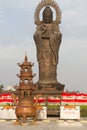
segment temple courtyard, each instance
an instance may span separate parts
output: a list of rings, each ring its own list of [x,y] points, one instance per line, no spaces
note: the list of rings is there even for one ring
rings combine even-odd
[[[32,130],[51,130],[55,129],[53,130],[59,130],[57,129],[62,130],[67,130],[71,129],[69,130],[75,130],[73,129],[78,130],[76,129],[82,130],[86,130],[87,128],[87,119],[73,120],[60,120],[57,118],[48,118],[47,120],[37,121],[38,122],[34,124],[30,123],[30,120],[28,123],[20,125],[15,124],[15,120],[0,120],[0,129],[5,130],[20,130],[18,129],[25,130],[29,129]]]

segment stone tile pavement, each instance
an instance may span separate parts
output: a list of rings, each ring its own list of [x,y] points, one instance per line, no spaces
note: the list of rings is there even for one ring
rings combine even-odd
[[[47,120],[39,121],[37,121],[37,123],[32,125],[31,123],[19,125],[15,125],[15,120],[11,120],[5,121],[7,120],[0,120],[0,129],[3,130],[20,130],[18,129],[25,130],[29,130],[27,129],[34,130],[78,130],[76,129],[83,130],[87,130],[87,120],[82,119],[78,120],[60,120],[56,118],[57,119],[53,118],[48,118]]]

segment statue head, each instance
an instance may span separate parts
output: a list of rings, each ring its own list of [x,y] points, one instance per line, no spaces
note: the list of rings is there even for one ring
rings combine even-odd
[[[53,13],[50,7],[48,6],[46,6],[43,12],[43,22],[46,23],[52,23],[53,21]]]

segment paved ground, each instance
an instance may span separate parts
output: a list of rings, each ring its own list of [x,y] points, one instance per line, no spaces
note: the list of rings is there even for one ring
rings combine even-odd
[[[79,130],[77,129],[82,130],[87,130],[87,120],[84,121],[84,120],[77,121],[69,120],[66,121],[62,120],[49,119],[49,120],[42,121],[38,121],[36,125],[30,125],[32,124],[28,125],[30,124],[26,125],[16,125],[15,126],[14,121],[6,121],[0,120],[0,129],[3,130],[20,130],[18,129],[25,130],[29,130],[27,129],[34,130]]]

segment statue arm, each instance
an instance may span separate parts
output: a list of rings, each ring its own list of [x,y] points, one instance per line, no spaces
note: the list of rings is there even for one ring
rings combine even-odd
[[[58,26],[55,25],[51,28],[53,28],[52,33],[51,35],[50,33],[50,45],[53,55],[53,62],[55,66],[58,62],[58,55],[61,42],[62,39],[62,35],[60,31],[59,30]]]
[[[41,55],[42,43],[42,33],[41,35],[40,31],[36,31],[33,37],[34,37],[35,45],[36,43],[37,53],[37,59],[39,63],[41,60]]]
[[[47,30],[46,25],[44,24],[37,26],[37,32],[39,32],[41,34],[45,33]]]

